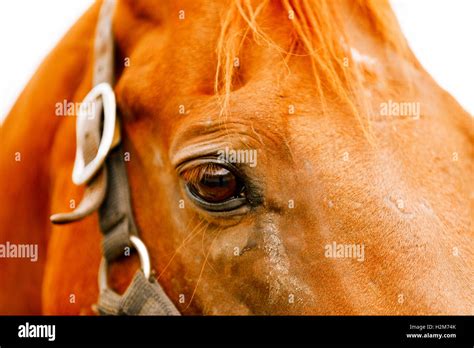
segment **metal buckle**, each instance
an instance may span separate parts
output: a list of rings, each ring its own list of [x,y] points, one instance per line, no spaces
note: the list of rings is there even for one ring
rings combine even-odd
[[[110,84],[104,82],[97,85],[90,91],[83,101],[78,113],[78,117],[76,127],[76,140],[77,144],[75,161],[72,176],[72,181],[77,185],[81,185],[88,182],[99,170],[102,166],[113,144],[114,136],[116,125],[116,102],[114,92]],[[84,148],[86,143],[92,132],[96,132],[101,135],[100,143],[98,147],[97,153],[93,159],[86,164],[84,157]],[[96,107],[99,106],[99,110],[96,109],[92,119],[83,106],[93,103]],[[100,129],[101,125],[100,119],[94,119],[102,114],[103,109],[103,130]],[[103,102],[97,101],[100,96]]]
[[[150,257],[147,249],[145,245],[141,239],[134,235],[130,235],[130,241],[133,246],[137,252],[140,260],[141,268],[144,274],[146,279],[149,279],[151,275],[151,266]],[[104,256],[102,258],[99,269],[98,279],[98,283],[100,292],[108,289],[108,273],[107,271],[108,267],[108,263]]]

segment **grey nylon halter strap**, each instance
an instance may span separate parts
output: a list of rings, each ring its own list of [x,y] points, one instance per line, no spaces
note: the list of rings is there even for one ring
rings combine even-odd
[[[77,221],[98,210],[100,227],[104,237],[102,245],[103,257],[99,271],[99,298],[95,310],[102,315],[181,315],[158,282],[152,277],[148,251],[138,235],[138,230],[134,221],[130,200],[130,195],[124,159],[120,144],[120,127],[116,119],[115,97],[112,89],[114,70],[113,65],[114,55],[113,51],[114,43],[112,28],[112,19],[115,0],[104,0],[99,14],[94,47],[94,70],[93,81],[94,87],[82,104],[93,103],[93,115],[87,114],[83,109],[79,110],[76,129],[77,148],[73,174],[74,183],[87,185],[83,199],[74,211],[67,213],[55,214],[51,216],[51,222],[61,224]],[[136,273],[130,285],[122,296],[107,286],[107,264],[124,256],[126,250],[133,247],[136,249],[140,257],[141,267]]]

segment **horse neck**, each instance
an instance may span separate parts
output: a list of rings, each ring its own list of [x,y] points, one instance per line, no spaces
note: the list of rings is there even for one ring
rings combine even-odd
[[[20,273],[15,270],[16,263],[5,263],[0,269],[0,278],[7,280],[0,296],[0,311],[5,314],[10,313],[39,313],[41,309],[41,284],[43,276],[47,243],[51,228],[49,223],[51,180],[50,173],[55,171],[52,161],[52,151],[55,146],[69,146],[72,150],[68,156],[74,157],[74,131],[75,117],[58,117],[55,112],[57,102],[80,100],[91,84],[90,78],[83,78],[89,75],[92,43],[100,3],[96,3],[74,26],[47,57],[30,81],[11,110],[1,129],[0,189],[4,203],[0,212],[0,242],[37,244],[40,256],[37,263],[26,262]],[[70,137],[57,140],[58,131],[65,127],[69,128]],[[21,301],[28,296],[30,301]],[[8,281],[13,273],[15,278]]]

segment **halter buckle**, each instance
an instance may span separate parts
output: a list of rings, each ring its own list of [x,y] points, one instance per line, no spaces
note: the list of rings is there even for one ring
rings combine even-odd
[[[104,82],[95,86],[87,95],[83,101],[79,110],[76,127],[76,140],[77,144],[75,161],[72,176],[72,181],[77,185],[81,185],[90,181],[103,165],[106,158],[114,143],[114,137],[117,133],[116,128],[116,102],[114,92],[110,84]],[[86,163],[85,154],[86,149],[92,144],[86,142],[94,141],[93,137],[98,135],[101,138],[94,158]],[[88,106],[93,105],[92,113],[88,112],[84,106]],[[103,109],[103,123],[101,117]]]

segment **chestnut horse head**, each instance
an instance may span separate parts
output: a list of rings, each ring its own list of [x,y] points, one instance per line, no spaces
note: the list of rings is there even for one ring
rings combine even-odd
[[[133,210],[140,233],[150,252],[156,277],[182,314],[472,314],[474,297],[471,286],[474,273],[473,237],[473,120],[423,69],[409,49],[387,1],[230,0],[226,1],[120,1],[116,3],[113,25],[116,44],[116,96],[121,119]],[[39,262],[1,259],[0,276],[8,281],[0,297],[1,313],[89,314],[97,298],[96,278],[100,257],[100,234],[96,215],[69,226],[49,226],[49,214],[74,208],[84,191],[70,182],[75,150],[75,118],[55,116],[55,105],[64,101],[79,102],[91,87],[92,48],[99,2],[82,17],[45,61],[18,100],[2,128],[0,242],[39,244]],[[113,264],[109,280],[117,290],[124,290],[137,266],[136,256]]]

